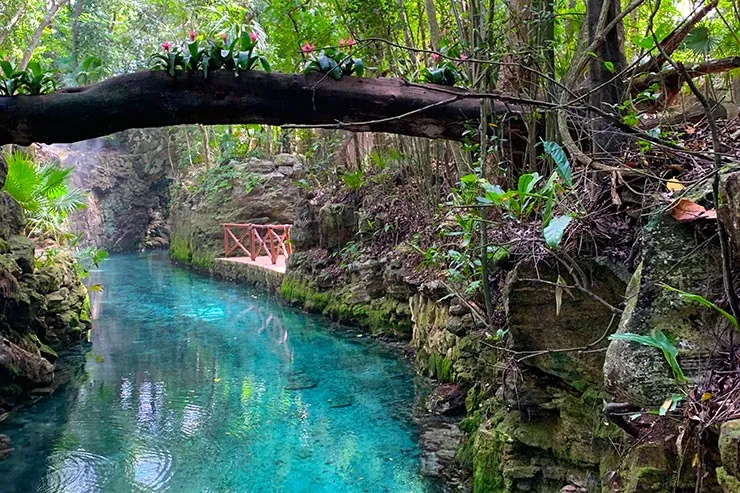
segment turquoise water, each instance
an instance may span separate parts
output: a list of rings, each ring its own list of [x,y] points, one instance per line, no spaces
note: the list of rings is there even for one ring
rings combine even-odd
[[[95,320],[84,378],[1,423],[0,432],[10,436],[17,451],[0,465],[0,492],[427,492],[432,490],[420,476],[417,432],[411,416],[416,390],[413,373],[398,355],[372,341],[279,304],[265,296],[241,287],[193,275],[157,255],[111,257],[91,278],[105,289],[92,295],[92,309]]]

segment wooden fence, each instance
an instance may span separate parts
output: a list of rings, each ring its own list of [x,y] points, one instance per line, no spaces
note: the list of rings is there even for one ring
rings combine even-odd
[[[282,254],[287,259],[293,251],[290,240],[290,233],[292,225],[263,225],[247,223],[243,224],[233,223],[224,223],[224,245],[225,257],[229,257],[236,252],[236,256],[241,256],[242,253],[254,260],[264,252],[266,256],[270,257],[272,264],[276,264],[278,257]]]

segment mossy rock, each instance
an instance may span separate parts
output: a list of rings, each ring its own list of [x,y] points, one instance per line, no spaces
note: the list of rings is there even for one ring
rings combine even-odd
[[[699,294],[709,299],[717,299],[723,291],[719,247],[703,238],[692,225],[679,223],[668,217],[655,216],[644,229],[643,259],[630,281],[625,295],[627,302],[616,333],[630,333],[648,335],[660,330],[679,347],[678,361],[690,381],[701,379],[711,367],[716,353],[718,341],[712,334],[722,333],[728,324],[711,309],[682,298],[677,294],[661,287],[660,282],[685,291]],[[606,388],[618,401],[631,402],[645,407],[658,406],[669,396],[678,390],[678,384],[660,349],[622,340],[611,341],[606,353],[604,375]]]
[[[740,480],[740,419],[725,422],[721,425],[718,443],[721,459],[724,470],[728,475],[733,476],[736,480]]]

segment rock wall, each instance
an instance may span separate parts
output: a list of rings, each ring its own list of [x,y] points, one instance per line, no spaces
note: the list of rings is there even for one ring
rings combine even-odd
[[[269,160],[252,158],[241,162],[232,161],[213,168],[196,182],[185,180],[172,193],[170,255],[176,261],[203,270],[213,269],[215,258],[223,256],[224,238],[222,223],[293,224],[300,190],[295,183],[302,177],[303,167],[300,159],[288,154],[280,154]]]
[[[49,387],[59,383],[54,377],[54,363],[57,358],[57,352],[83,340],[89,325],[87,291],[75,268],[73,259],[64,252],[47,255],[46,260],[38,261],[35,257],[33,243],[22,234],[25,223],[22,211],[17,203],[5,192],[0,192],[0,415],[24,400],[29,394],[46,392]],[[0,158],[0,187],[5,177],[5,162]]]
[[[123,252],[167,248],[169,244],[169,192],[172,170],[178,159],[175,150],[168,147],[169,138],[166,129],[135,129],[106,137],[69,145],[44,146],[44,152],[57,158],[64,165],[74,167],[73,180],[75,186],[89,190],[88,207],[74,216],[72,222],[72,230],[83,234],[83,243],[104,248],[111,252]]]

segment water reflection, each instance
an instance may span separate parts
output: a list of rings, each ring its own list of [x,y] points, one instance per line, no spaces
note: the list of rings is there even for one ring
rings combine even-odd
[[[164,259],[149,256],[113,258],[93,278],[105,286],[91,301],[98,320],[92,334],[94,356],[88,362],[88,379],[78,388],[50,399],[60,411],[50,404],[20,414],[1,425],[14,441],[18,452],[0,466],[0,491],[31,491],[54,492],[105,491],[333,492],[338,491],[420,492],[429,490],[418,474],[416,431],[406,413],[415,398],[411,375],[405,364],[367,341],[330,334],[317,318],[307,317],[240,288],[200,278],[170,266]],[[336,402],[350,403],[347,407],[334,406]]]

